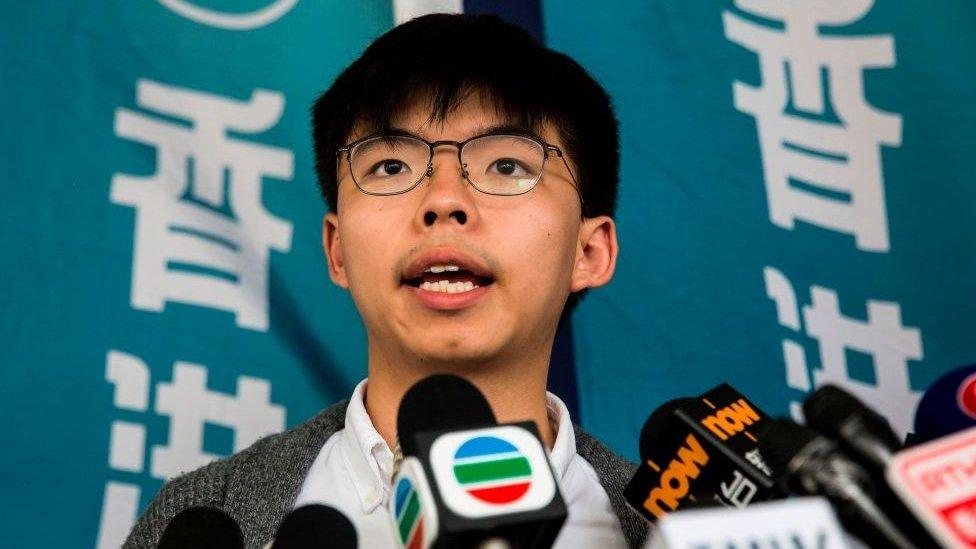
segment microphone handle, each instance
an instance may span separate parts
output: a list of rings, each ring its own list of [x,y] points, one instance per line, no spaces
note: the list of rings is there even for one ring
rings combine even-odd
[[[855,473],[849,475],[857,465],[835,453],[829,453],[825,458],[824,466],[814,470],[810,476],[801,471],[797,480],[804,490],[815,496],[817,491],[809,485],[823,487],[823,493],[838,512],[839,518],[845,529],[861,539],[871,547],[894,547],[900,549],[915,549],[916,545],[901,531],[881,509],[872,497],[854,480],[859,476]]]

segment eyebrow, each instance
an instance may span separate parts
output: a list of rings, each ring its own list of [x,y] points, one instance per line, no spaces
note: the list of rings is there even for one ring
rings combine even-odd
[[[532,130],[522,125],[507,123],[478,127],[468,138],[476,136],[493,135],[521,135],[531,137],[542,141],[546,141]],[[411,137],[421,137],[406,129],[398,127],[390,127],[381,133],[388,135],[399,135]]]

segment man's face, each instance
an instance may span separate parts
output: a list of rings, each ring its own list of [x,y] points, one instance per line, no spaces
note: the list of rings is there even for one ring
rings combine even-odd
[[[515,360],[550,348],[561,310],[570,291],[597,284],[581,282],[573,275],[582,252],[580,202],[566,165],[552,154],[541,179],[529,193],[515,196],[494,196],[477,191],[462,176],[455,147],[444,146],[434,149],[433,174],[407,193],[390,196],[372,196],[357,190],[344,157],[339,165],[338,214],[326,214],[323,237],[334,282],[350,290],[369,335],[371,350],[383,353],[388,360],[402,357],[446,368]],[[475,97],[466,101],[443,121],[428,123],[430,112],[424,101],[391,122],[392,126],[431,141],[445,140],[462,141],[508,121]],[[539,137],[563,149],[552,126],[544,128]],[[436,291],[446,284],[438,281],[446,279],[454,292]]]

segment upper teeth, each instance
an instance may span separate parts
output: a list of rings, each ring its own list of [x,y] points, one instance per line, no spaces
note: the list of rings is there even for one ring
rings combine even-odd
[[[459,271],[460,269],[459,265],[449,264],[443,265],[432,265],[425,270],[425,272],[435,273],[439,273],[447,271],[450,272]]]

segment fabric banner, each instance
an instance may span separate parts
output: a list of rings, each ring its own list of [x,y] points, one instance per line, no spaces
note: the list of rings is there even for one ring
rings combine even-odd
[[[548,44],[577,58],[608,88],[617,105],[622,131],[622,181],[618,220],[622,253],[612,285],[587,297],[575,316],[574,333],[583,422],[620,452],[637,458],[636,436],[650,411],[667,399],[695,395],[726,380],[771,414],[799,416],[799,404],[808,392],[827,382],[842,386],[885,415],[897,433],[910,432],[919,396],[940,374],[976,360],[976,342],[969,316],[976,306],[976,186],[972,182],[972,129],[976,120],[976,59],[968,53],[976,30],[976,4],[965,2],[906,3],[880,0],[780,2],[773,0],[710,2],[631,2],[589,15],[585,32],[579,32],[579,15],[590,3],[574,1],[543,3]]]
[[[322,202],[314,179],[308,112],[312,101],[370,41],[393,25],[389,1],[325,2],[286,0],[211,1],[149,0],[82,3],[25,2],[7,6],[2,21],[3,168],[6,193],[0,206],[6,281],[0,319],[5,350],[0,385],[5,448],[0,475],[5,494],[0,530],[9,546],[56,547],[117,547],[163,480],[244,448],[257,439],[307,419],[327,404],[346,397],[365,374],[365,337],[348,293],[330,284],[321,247]]]
[[[976,306],[976,187],[969,182],[971,129],[976,123],[976,61],[968,53],[976,28],[976,5],[962,1],[915,5],[877,0],[618,2],[594,10],[591,2],[247,0],[116,0],[75,5],[49,1],[10,4],[0,22],[0,105],[4,106],[0,161],[6,192],[0,202],[4,284],[0,299],[0,417],[7,449],[0,458],[0,483],[5,493],[0,526],[8,546],[116,548],[164,480],[246,447],[259,438],[299,423],[348,394],[365,373],[365,336],[349,294],[330,284],[321,246],[322,203],[314,179],[308,112],[312,101],[365,46],[399,20],[432,10],[501,13],[581,62],[613,95],[621,123],[622,180],[617,222],[622,253],[613,283],[589,293],[555,347],[553,383],[583,426],[632,459],[640,426],[659,403],[728,381],[771,414],[796,414],[804,394],[825,383],[839,383],[878,408],[901,434],[909,430],[920,392],[945,371],[976,360],[967,314]]]

